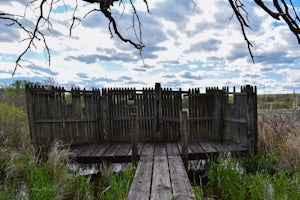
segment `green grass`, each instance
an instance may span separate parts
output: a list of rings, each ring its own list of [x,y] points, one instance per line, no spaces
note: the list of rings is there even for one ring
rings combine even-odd
[[[83,176],[79,174],[70,174],[68,167],[70,163],[69,149],[59,142],[55,143],[45,159],[40,158],[30,142],[26,112],[23,108],[0,102],[0,199],[85,199],[125,199],[128,192],[135,173],[135,167],[127,167],[123,173],[112,174],[109,165],[103,165],[104,171],[101,177],[96,180],[92,180],[91,176]],[[300,123],[294,120],[288,120],[280,116],[263,117],[259,119],[259,155],[238,160],[233,158],[221,157],[218,161],[210,161],[210,167],[205,175],[209,182],[193,187],[196,199],[200,199],[204,196],[212,196],[221,199],[297,199],[300,195],[300,150],[299,146],[300,138],[299,131]],[[269,102],[285,102],[291,108],[291,103],[288,96],[275,97]]]
[[[107,186],[101,190],[100,188],[99,192],[100,190],[99,199],[126,199],[128,193],[134,176],[135,171],[135,167],[127,167],[123,173],[113,175],[110,180],[108,186]]]
[[[272,174],[268,173],[268,167],[261,169],[258,171],[247,171],[241,170],[238,160],[230,158],[221,157],[218,162],[214,161],[210,161],[210,167],[206,174],[209,180],[206,186],[202,186],[194,187],[194,191],[197,199],[201,199],[202,196],[213,196],[218,197],[218,199],[248,200],[265,199],[298,199],[300,195],[300,173],[289,173],[282,171],[277,171]],[[259,158],[255,157],[252,162],[257,162],[259,166],[262,163],[266,163],[270,161],[262,161],[266,158]],[[242,169],[248,168],[247,163],[243,163]]]

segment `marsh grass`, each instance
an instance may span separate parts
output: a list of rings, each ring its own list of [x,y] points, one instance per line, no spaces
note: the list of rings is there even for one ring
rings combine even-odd
[[[27,118],[24,110],[7,104],[0,103],[0,199],[109,199],[125,199],[128,192],[135,173],[135,167],[127,167],[123,173],[113,174],[110,164],[103,164],[101,176],[94,180],[89,176],[83,176],[78,173],[69,174],[70,158],[70,148],[58,141],[54,143],[46,158],[41,158],[31,144],[27,124]],[[204,185],[200,180],[200,187],[195,184],[193,188],[195,193],[196,199],[200,199],[204,196],[211,196],[217,199],[297,199],[300,195],[300,120],[299,113],[293,116],[281,115],[260,115],[258,121],[259,155],[237,160],[233,158],[224,156],[216,160],[211,160],[205,176],[208,181]]]
[[[300,113],[288,114],[274,114],[267,113],[259,115],[258,122],[258,155],[238,159],[225,156],[221,156],[218,160],[210,160],[209,168],[204,176],[208,179],[208,183],[202,186],[202,191],[199,189],[194,189],[196,196],[213,196],[217,199],[280,199],[299,199],[300,193]]]
[[[98,190],[97,198],[100,199],[126,199],[128,193],[135,173],[136,167],[128,166],[126,166],[124,171],[122,173],[118,173],[111,176],[110,177],[108,184],[104,185],[99,181],[95,186]]]
[[[19,108],[5,103],[0,103],[0,199],[76,199],[80,200],[85,199],[89,200],[98,199],[125,199],[130,187],[135,171],[135,167],[127,167],[123,173],[113,175],[111,166],[104,163],[102,166],[102,176],[98,178],[98,181],[92,181],[90,175],[86,176],[82,175],[78,172],[70,173],[69,168],[72,162],[70,148],[59,141],[54,142],[49,152],[46,156],[41,156],[31,144],[29,133],[26,113],[23,108]]]
[[[261,114],[258,119],[258,143],[259,155],[265,157],[271,158],[277,162],[273,166],[276,171],[298,172],[300,169],[300,113],[294,113],[293,115],[283,114]]]
[[[194,187],[195,196],[200,199],[204,196],[212,196],[218,199],[230,199],[239,200],[248,199],[252,200],[261,199],[298,199],[300,195],[300,173],[289,173],[281,171],[270,174],[264,169],[260,171],[252,172],[247,172],[240,169],[241,168],[245,168],[245,166],[238,164],[240,161],[230,158],[222,157],[217,161],[210,161],[210,167],[206,174],[209,180],[208,183],[200,188]],[[255,158],[254,160],[259,160]]]

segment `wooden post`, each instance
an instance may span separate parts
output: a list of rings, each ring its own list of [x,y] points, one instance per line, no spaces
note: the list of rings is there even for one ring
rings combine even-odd
[[[155,132],[154,130],[155,134],[154,140],[159,141],[162,139],[161,134],[161,128],[162,110],[162,97],[161,84],[159,83],[155,83]]]
[[[35,148],[37,145],[37,141],[35,127],[34,120],[33,107],[33,103],[32,96],[30,92],[30,85],[26,85],[25,89],[26,97],[27,110],[29,123],[30,132],[30,136],[34,146]]]
[[[246,85],[245,92],[246,92],[247,104],[246,112],[247,120],[247,130],[248,146],[250,153],[253,154],[257,153],[257,111],[256,93],[253,92],[253,87],[249,86],[251,85]]]
[[[102,138],[105,142],[105,140],[109,140],[108,134],[108,106],[107,91],[106,89],[102,89],[102,96],[100,96],[100,118],[101,126],[100,124],[101,129],[100,134],[100,141]]]
[[[181,129],[180,127],[181,133],[181,142],[182,150],[181,152],[183,161],[186,169],[188,168],[188,132],[187,115],[187,111],[181,111],[180,114],[180,121]]]
[[[255,85],[254,92],[253,94],[252,92],[253,98],[253,130],[254,146],[254,153],[257,154],[258,152],[258,134],[257,117],[257,88]]]
[[[130,114],[131,124],[131,134],[132,150],[132,163],[135,164],[138,160],[138,132],[139,128],[138,119],[138,114],[136,113],[132,113]]]
[[[223,92],[222,90],[218,90],[218,88],[214,88],[213,91],[213,96],[214,100],[213,104],[213,108],[212,127],[212,139],[216,141],[223,142],[224,139],[223,134],[224,134],[222,130],[223,112]]]
[[[72,88],[71,92],[72,98],[72,114],[75,120],[76,119],[80,119],[81,117],[81,104],[80,89],[78,88]]]

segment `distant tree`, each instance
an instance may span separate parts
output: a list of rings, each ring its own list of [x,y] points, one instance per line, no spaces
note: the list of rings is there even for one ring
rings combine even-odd
[[[7,103],[13,105],[17,107],[21,107],[25,108],[26,106],[25,90],[25,86],[28,84],[35,85],[40,85],[40,83],[36,82],[29,82],[25,80],[16,80],[11,84],[3,88],[1,88],[0,93],[1,96],[0,101],[1,102]]]
[[[74,26],[77,21],[81,21],[75,14],[78,7],[78,1],[84,1],[92,4],[93,3],[98,5],[98,9],[91,10],[85,15],[88,15],[93,12],[101,12],[109,21],[108,29],[111,35],[112,36],[116,35],[121,41],[129,43],[135,48],[141,51],[145,46],[142,40],[142,23],[140,20],[138,12],[136,8],[136,2],[142,0],[74,0],[74,9],[71,26],[70,27],[70,36]],[[22,41],[27,42],[26,47],[16,60],[16,65],[13,73],[14,75],[16,69],[20,66],[24,56],[29,49],[34,46],[36,41],[42,41],[46,50],[49,66],[51,62],[51,56],[45,35],[42,29],[45,27],[51,27],[51,22],[50,17],[53,10],[53,6],[57,3],[65,0],[30,0],[25,9],[25,13],[26,15],[26,10],[29,4],[33,4],[37,6],[36,12],[38,16],[35,22],[30,22],[34,25],[26,23],[25,15],[17,15],[4,11],[0,11],[0,20],[8,21],[7,26],[11,26],[16,25],[29,36]],[[270,1],[254,0],[257,6],[264,11],[275,20],[283,20],[289,28],[291,33],[294,34],[300,45],[300,33],[299,22],[300,24],[299,12],[293,4],[298,0],[274,0]],[[131,23],[136,37],[136,41],[126,38],[120,31],[116,21],[117,21],[116,17],[112,14],[112,8],[117,5],[130,6],[132,11],[132,16]],[[248,12],[243,2],[247,0],[227,0],[233,11],[233,16],[235,16],[240,24],[241,30],[253,63],[255,57],[252,52],[252,44],[248,38],[245,29],[250,27],[248,20]],[[148,5],[148,0],[143,0],[143,1],[148,12],[150,12]],[[194,3],[196,3],[192,0],[190,1]]]

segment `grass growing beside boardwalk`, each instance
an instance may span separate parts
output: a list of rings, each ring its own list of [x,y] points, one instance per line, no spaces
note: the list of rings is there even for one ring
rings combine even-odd
[[[120,199],[124,199],[130,187],[134,174],[135,168],[127,168],[123,174],[112,174],[108,172],[111,170],[107,167],[107,172],[96,181],[91,181],[91,177],[87,176],[82,176],[78,174],[70,175],[68,166],[70,162],[69,157],[70,151],[59,143],[54,144],[46,159],[41,159],[30,143],[29,134],[27,124],[27,117],[24,110],[7,104],[0,103],[0,199]],[[210,167],[206,174],[208,182],[194,187],[195,195],[197,199],[201,199],[205,195],[214,197],[220,199],[297,199],[300,195],[300,122],[299,113],[294,116],[276,115],[261,115],[258,122],[259,138],[259,155],[240,160],[232,158],[222,157],[216,162],[210,162]]]
[[[14,106],[0,102],[0,200],[13,199],[31,199],[35,200],[46,199],[76,199],[80,200],[107,199],[125,199],[135,172],[135,168],[127,167],[124,173],[118,174],[106,173],[106,176],[101,176],[98,182],[92,181],[90,176],[84,176],[77,174],[69,174],[70,154],[69,148],[58,142],[54,144],[46,157],[41,158],[31,144],[28,129],[26,112],[22,108],[18,108]],[[110,167],[106,167],[108,172]]]
[[[254,200],[259,199],[292,199],[296,200],[299,199],[300,193],[300,173],[292,173],[290,174],[282,171],[271,174],[267,173],[268,169],[262,169],[261,171],[251,172],[245,172],[242,170],[245,166],[237,166],[238,161],[233,159],[222,158],[217,162],[211,162],[209,171],[206,174],[209,180],[209,181],[205,187],[204,185],[201,191],[198,187],[195,191],[196,195],[200,200],[204,193],[206,196],[212,196],[218,199],[237,199],[235,200],[252,199]],[[201,195],[197,195],[198,192]]]
[[[202,187],[195,186],[194,189],[197,199],[200,199],[204,196],[210,196],[216,199],[278,199],[299,199],[300,193],[300,113],[296,113],[293,115],[271,114],[263,114],[259,116],[258,123],[258,147],[259,151],[258,155],[239,159],[232,158],[224,156],[215,161],[210,161],[210,166],[204,177],[208,180],[206,184],[202,184]]]

